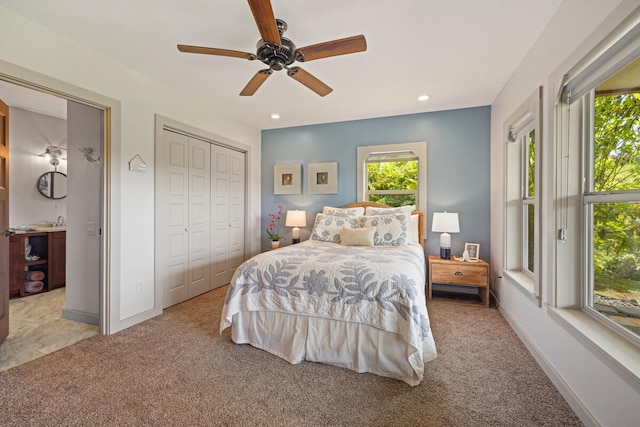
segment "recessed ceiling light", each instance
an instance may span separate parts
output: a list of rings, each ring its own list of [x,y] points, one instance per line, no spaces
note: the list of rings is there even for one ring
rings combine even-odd
[[[425,101],[429,99],[429,95],[422,95],[418,97],[418,100],[421,101]]]
[[[270,117],[275,120],[279,119],[280,117],[280,115],[275,113],[273,115],[272,113]]]

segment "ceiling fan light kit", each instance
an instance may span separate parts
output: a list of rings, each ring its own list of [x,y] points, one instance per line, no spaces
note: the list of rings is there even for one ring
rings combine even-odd
[[[330,41],[299,48],[290,40],[282,35],[289,28],[285,21],[275,18],[270,0],[248,0],[261,37],[257,44],[256,54],[232,50],[178,44],[178,51],[188,53],[203,54],[241,58],[252,61],[257,59],[269,66],[268,69],[259,70],[251,79],[239,94],[243,96],[252,96],[274,71],[287,70],[287,75],[321,96],[325,96],[333,91],[330,87],[308,72],[296,66],[290,67],[294,62],[307,62],[313,60],[365,51],[367,47],[365,37],[361,35]]]

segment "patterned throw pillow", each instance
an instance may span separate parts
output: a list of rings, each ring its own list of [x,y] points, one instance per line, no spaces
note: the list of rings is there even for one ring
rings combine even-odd
[[[376,215],[374,216],[360,216],[360,228],[375,228],[374,237],[374,246],[399,246],[408,244],[408,237],[407,233],[408,223],[406,215]]]
[[[322,214],[340,216],[359,216],[364,215],[365,210],[363,207],[347,208],[340,208],[325,206],[323,209]]]
[[[311,236],[312,240],[340,243],[341,239],[341,234],[343,227],[354,228],[358,228],[358,218],[354,216],[352,217],[320,214],[317,214]]]

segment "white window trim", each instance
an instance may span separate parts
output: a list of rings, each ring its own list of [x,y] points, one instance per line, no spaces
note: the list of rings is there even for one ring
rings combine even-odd
[[[541,240],[540,205],[541,196],[540,173],[542,138],[542,107],[543,87],[538,87],[526,100],[506,121],[504,127],[504,137],[506,142],[504,172],[505,215],[504,228],[505,247],[503,265],[503,275],[508,276],[515,285],[528,296],[531,301],[541,307],[540,244]],[[535,230],[534,243],[534,271],[533,276],[525,265],[524,255],[525,229],[524,219],[525,173],[523,138],[531,131],[535,131],[535,187],[536,191],[532,201],[534,205]]]
[[[427,208],[427,141],[418,142],[380,145],[362,146],[357,147],[357,201],[365,201],[367,177],[366,176],[366,160],[372,153],[385,152],[412,151],[418,158],[418,182],[417,209],[426,214]]]

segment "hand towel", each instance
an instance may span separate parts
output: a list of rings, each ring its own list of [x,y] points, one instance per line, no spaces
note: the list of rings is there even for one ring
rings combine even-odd
[[[25,292],[30,293],[34,293],[42,291],[44,287],[44,283],[41,281],[25,281]]]
[[[25,280],[32,281],[41,281],[45,278],[45,274],[43,271],[35,270],[33,271],[26,271],[25,274]]]

